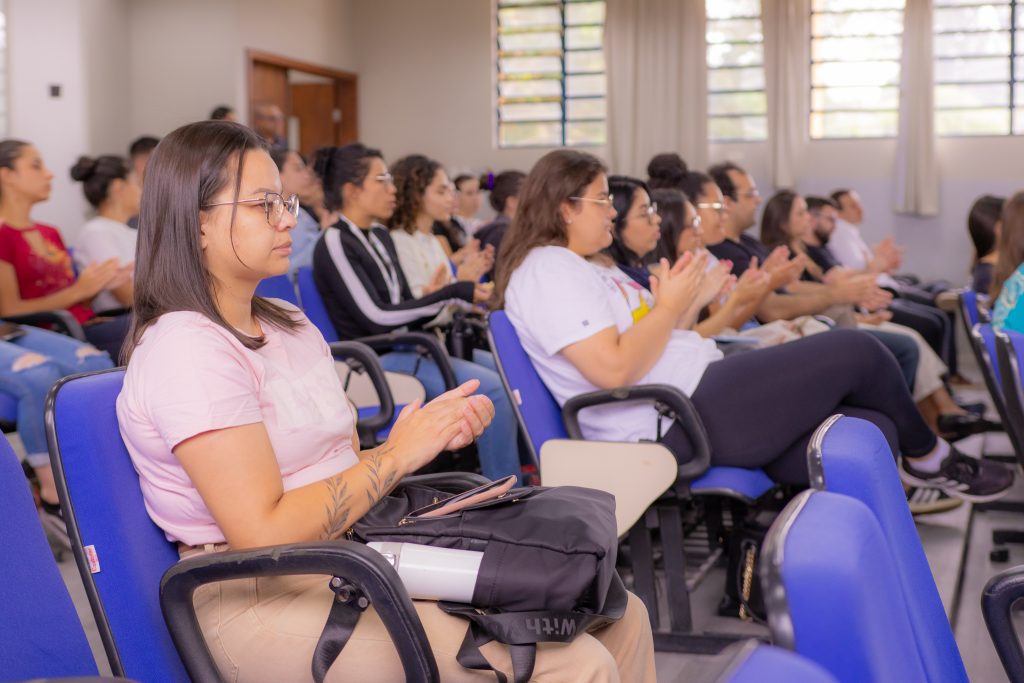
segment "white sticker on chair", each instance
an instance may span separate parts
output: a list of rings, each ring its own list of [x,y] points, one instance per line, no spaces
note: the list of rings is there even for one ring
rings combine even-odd
[[[94,545],[88,545],[84,547],[84,552],[90,569],[90,573],[95,574],[101,571],[97,553]]]
[[[513,392],[513,397],[516,403],[516,405],[522,405],[522,400],[520,392],[518,389],[514,389]]]

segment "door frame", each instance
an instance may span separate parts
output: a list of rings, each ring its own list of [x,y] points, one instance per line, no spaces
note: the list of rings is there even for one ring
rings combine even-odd
[[[254,87],[254,63],[261,63],[289,70],[293,70],[333,79],[336,84],[336,108],[343,114],[338,134],[342,138],[354,140],[358,139],[358,117],[357,104],[358,78],[357,74],[296,59],[256,49],[246,48],[246,65],[248,121],[253,119],[255,102],[253,97]]]

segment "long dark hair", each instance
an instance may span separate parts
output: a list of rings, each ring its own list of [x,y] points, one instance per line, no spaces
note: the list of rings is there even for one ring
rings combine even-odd
[[[70,172],[72,179],[83,184],[83,192],[87,201],[96,209],[108,198],[110,187],[113,181],[119,179],[123,180],[128,177],[129,169],[127,162],[124,158],[114,155],[104,155],[94,158],[84,156],[80,157]]]
[[[565,246],[569,241],[561,209],[563,204],[571,198],[581,196],[589,184],[606,171],[604,163],[588,153],[565,149],[560,149],[548,153],[537,162],[525,179],[519,194],[519,204],[508,232],[503,240],[495,271],[495,285],[492,308],[501,308],[504,304],[504,294],[512,274],[534,247],[550,245]]]
[[[641,265],[646,254],[637,254],[623,242],[621,235],[638,190],[642,190],[650,195],[649,189],[646,183],[636,178],[620,175],[613,175],[608,178],[609,191],[613,196],[613,204],[617,213],[613,223],[613,243],[604,251],[615,263],[633,267]]]
[[[772,248],[779,246],[790,246],[793,240],[789,224],[792,207],[798,195],[790,190],[780,190],[766,204],[762,217],[760,239],[767,247]]]
[[[0,142],[0,168],[7,168],[13,170],[17,159],[21,156],[23,148],[27,147],[31,143],[16,139],[5,139]]]
[[[391,166],[397,193],[395,210],[387,224],[388,229],[399,228],[410,234],[416,232],[416,217],[423,205],[423,201],[426,190],[441,167],[440,163],[423,155],[415,154],[401,158]]]
[[[975,249],[974,264],[992,252],[996,244],[996,234],[995,229],[998,222],[1005,202],[1005,198],[991,195],[982,195],[971,206],[968,218],[968,230]]]
[[[324,206],[329,211],[343,210],[343,199],[342,192],[344,185],[351,183],[359,187],[366,180],[373,157],[383,159],[383,155],[379,150],[367,147],[360,143],[353,143],[340,147],[322,147],[315,152],[313,164],[314,171],[321,180],[324,192]]]
[[[132,325],[121,356],[127,361],[146,329],[163,314],[178,311],[193,311],[205,316],[228,331],[248,349],[257,349],[264,345],[266,339],[249,337],[228,324],[217,307],[214,295],[215,279],[206,266],[201,245],[201,210],[230,183],[234,186],[234,200],[238,198],[244,164],[249,152],[267,150],[266,142],[247,126],[225,121],[200,121],[179,128],[163,139],[149,160],[141,203],[135,267]],[[294,330],[301,324],[292,312],[260,297],[252,299],[252,313],[258,320],[285,330]],[[233,227],[237,207],[232,205],[231,222]]]
[[[1005,282],[1024,261],[1024,191],[1019,191],[1010,197],[1003,205],[1001,215],[1001,228],[998,244],[998,260],[994,268],[992,286],[990,296],[993,301],[998,297]]]
[[[674,263],[679,256],[676,252],[680,237],[686,229],[691,229],[686,224],[686,204],[689,200],[688,196],[681,190],[673,188],[653,189],[650,194],[652,201],[657,203],[659,216],[661,217],[660,234],[658,245],[645,261],[649,263],[656,263],[662,258],[666,258],[670,263]]]

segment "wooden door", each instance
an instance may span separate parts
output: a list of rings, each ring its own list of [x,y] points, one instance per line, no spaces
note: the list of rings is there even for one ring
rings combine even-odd
[[[341,115],[336,106],[337,97],[335,82],[326,83],[298,83],[290,85],[291,103],[290,115],[298,118],[299,126],[299,152],[308,156],[321,147],[339,144],[338,128]]]
[[[255,60],[251,64],[251,82],[249,122],[253,124],[253,108],[258,103],[267,103],[276,104],[287,117],[290,110],[290,93],[288,83],[288,73],[286,67]]]

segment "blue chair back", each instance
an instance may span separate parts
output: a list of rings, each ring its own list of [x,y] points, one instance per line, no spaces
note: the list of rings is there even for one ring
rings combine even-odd
[[[492,311],[488,317],[489,341],[498,370],[510,398],[520,426],[527,438],[535,462],[539,462],[540,447],[548,440],[568,438],[559,405],[544,383],[534,367],[505,311]]]
[[[1011,441],[1019,462],[1024,463],[1024,380],[1020,374],[1024,366],[1024,334],[1010,330],[1006,330],[996,336],[997,350],[996,357],[1001,379],[1001,386],[1006,413],[1003,422],[1005,430]]]
[[[290,275],[286,274],[263,279],[258,285],[255,291],[256,295],[266,298],[272,298],[281,299],[299,307],[299,301],[294,283]]]
[[[330,319],[323,301],[314,281],[312,267],[302,267],[298,269],[296,277],[299,299],[302,308],[307,317],[320,331],[326,342],[331,343],[341,341]]]
[[[887,547],[895,563],[897,573],[895,577],[902,589],[921,659],[930,682],[967,683],[968,677],[915,526],[888,442],[877,426],[866,420],[836,415],[825,422],[813,436],[809,449],[809,467],[812,486],[817,489],[845,495],[859,500],[873,513],[885,537]]]
[[[772,526],[766,539],[761,560],[761,572],[773,641],[821,665],[842,683],[862,683],[866,681],[896,681],[914,683],[928,680],[917,650],[914,632],[895,565],[883,533],[874,515],[862,502],[847,496],[808,489],[793,499]]]
[[[967,326],[968,333],[974,326],[980,322],[977,293],[969,288],[960,292],[959,298],[960,302],[960,308],[964,324]]]
[[[159,602],[159,585],[164,572],[179,559],[177,549],[147,515],[137,474],[120,435],[114,404],[123,384],[124,369],[112,370],[63,378],[51,391],[47,405],[47,428],[51,459],[77,564],[114,674],[134,678],[144,683],[160,683],[189,680],[166,627]]]
[[[7,439],[0,436],[0,566],[0,678],[7,680],[23,680],[50,677],[95,676],[98,672],[90,647],[43,530],[22,468]]]

